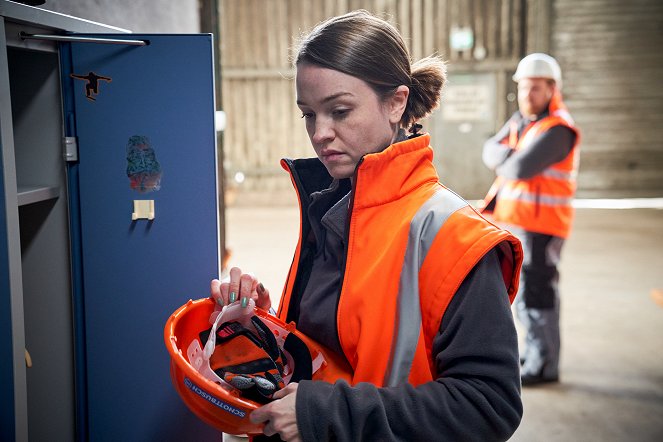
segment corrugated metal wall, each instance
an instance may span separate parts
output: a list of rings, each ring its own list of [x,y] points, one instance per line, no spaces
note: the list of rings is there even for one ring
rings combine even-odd
[[[285,189],[285,201],[292,201],[288,181],[278,166],[280,157],[313,156],[299,112],[294,103],[293,72],[288,60],[294,36],[304,33],[325,18],[359,8],[380,14],[399,27],[410,47],[414,59],[436,52],[449,60],[450,73],[496,72],[496,127],[500,126],[516,104],[506,98],[513,88],[510,76],[520,58],[528,52],[548,51],[558,59],[564,72],[564,94],[569,107],[583,133],[579,194],[586,197],[663,196],[663,182],[659,171],[663,166],[663,89],[659,84],[663,74],[663,2],[656,0],[623,1],[619,0],[236,0],[221,0],[221,30],[223,108],[227,114],[227,128],[224,135],[225,166],[231,204],[234,190],[257,191],[267,203],[277,201]],[[451,29],[460,27],[471,27],[474,37],[472,49],[460,52],[451,50],[449,44]],[[233,178],[238,171],[246,180],[239,186]],[[442,133],[434,142],[443,145],[447,137]],[[477,175],[467,172],[468,181]],[[456,183],[449,182],[454,188],[463,188]]]
[[[623,1],[619,0],[554,0],[551,50],[563,68],[565,100],[583,134],[579,186],[579,195],[588,197],[657,196],[663,195],[663,59],[663,2],[656,0]]]
[[[234,203],[234,190],[262,195],[265,202],[274,202],[282,198],[291,202],[294,198],[289,191],[290,183],[278,165],[279,158],[314,156],[295,102],[293,71],[289,62],[289,51],[296,37],[308,31],[319,22],[331,16],[362,8],[388,19],[399,28],[409,46],[414,60],[436,53],[451,61],[450,69],[474,70],[479,56],[484,70],[512,70],[523,51],[525,0],[225,0],[221,1],[221,46],[223,107],[227,115],[227,125],[224,135],[224,150],[229,202]],[[450,29],[461,27],[471,28],[474,36],[474,47],[464,51],[451,51],[449,41]],[[238,172],[246,180],[239,186],[234,177]]]

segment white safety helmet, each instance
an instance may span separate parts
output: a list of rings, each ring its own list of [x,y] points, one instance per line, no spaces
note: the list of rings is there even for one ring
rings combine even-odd
[[[558,88],[561,89],[562,81],[561,69],[557,61],[552,57],[543,53],[532,53],[523,58],[519,63],[516,71],[512,78],[516,82],[517,82],[524,78],[545,78],[554,80]]]

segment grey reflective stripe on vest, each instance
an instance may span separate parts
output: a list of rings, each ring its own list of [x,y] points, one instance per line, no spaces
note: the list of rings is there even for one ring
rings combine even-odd
[[[555,169],[550,168],[545,170],[541,174],[542,176],[557,179],[570,181],[575,180],[577,176],[577,172],[573,171],[574,172],[568,172],[562,171]]]
[[[563,197],[546,194],[537,194],[528,192],[518,189],[502,188],[499,193],[499,198],[506,199],[518,200],[533,203],[537,203],[549,206],[572,206],[573,197]]]
[[[422,205],[410,222],[409,236],[399,282],[399,291],[397,297],[396,321],[390,359],[384,379],[384,386],[396,386],[407,382],[414,358],[422,323],[420,305],[418,281],[420,269],[435,238],[441,227],[454,212],[469,204],[453,192],[441,187],[431,198]]]

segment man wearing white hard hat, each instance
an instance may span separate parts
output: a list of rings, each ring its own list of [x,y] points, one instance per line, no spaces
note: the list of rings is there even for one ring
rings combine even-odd
[[[523,244],[524,258],[519,291],[515,304],[518,316],[526,331],[525,346],[521,358],[521,378],[523,386],[558,381],[560,344],[559,321],[558,265],[563,244],[570,232],[573,216],[572,200],[575,192],[578,161],[579,132],[562,101],[561,93],[562,79],[560,66],[553,57],[542,53],[532,53],[521,60],[513,77],[517,83],[519,108],[498,133],[484,144],[483,162],[498,175],[483,203],[483,211],[517,235]]]

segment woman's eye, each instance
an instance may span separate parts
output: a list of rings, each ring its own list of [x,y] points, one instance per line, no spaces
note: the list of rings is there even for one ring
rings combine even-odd
[[[338,117],[343,117],[347,115],[349,111],[349,109],[337,109],[332,112],[332,114],[333,116]]]
[[[301,118],[305,119],[309,119],[313,117],[313,113],[303,112]]]

